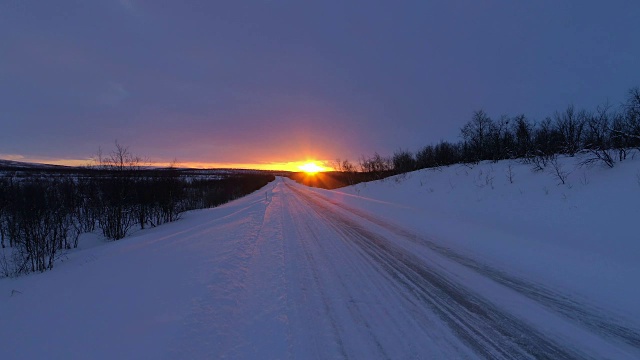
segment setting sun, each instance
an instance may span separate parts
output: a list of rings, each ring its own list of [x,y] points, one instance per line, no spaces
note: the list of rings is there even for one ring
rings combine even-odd
[[[321,172],[326,170],[324,167],[320,166],[314,162],[310,162],[299,166],[299,169],[307,173],[312,173],[310,174]]]

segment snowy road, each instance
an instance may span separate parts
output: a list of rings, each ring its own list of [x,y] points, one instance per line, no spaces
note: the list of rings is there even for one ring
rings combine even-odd
[[[324,310],[316,321],[326,318],[330,325],[325,331],[334,335],[337,352],[320,357],[361,357],[363,348],[368,351],[367,358],[411,358],[428,356],[502,358],[598,358],[607,355],[619,358],[632,355],[619,350],[617,343],[625,343],[637,349],[640,345],[640,334],[619,324],[608,322],[607,317],[536,284],[517,279],[461,256],[375,217],[327,199],[303,187],[286,184],[283,192],[287,205],[284,211],[298,241],[288,241],[292,256],[309,261],[298,266],[306,274],[299,282],[317,301],[311,306]],[[545,328],[551,324],[564,330]],[[326,295],[326,288],[332,289],[331,295]],[[563,338],[565,332],[574,336]]]
[[[18,289],[20,295],[1,299],[0,313],[7,326],[0,327],[0,358],[58,357],[124,358],[335,359],[412,359],[465,358],[516,359],[528,358],[569,359],[608,358],[627,359],[640,358],[640,331],[623,320],[560,291],[495,268],[368,212],[287,180],[278,179],[266,189],[217,209],[192,214],[183,220],[112,245],[80,252],[67,266],[47,274],[0,283],[1,294]]]

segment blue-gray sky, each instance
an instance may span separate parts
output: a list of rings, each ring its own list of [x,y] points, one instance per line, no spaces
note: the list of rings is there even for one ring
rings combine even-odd
[[[570,104],[591,109],[605,101],[620,104],[629,88],[640,85],[640,1],[450,1],[358,1],[336,0],[312,1],[162,1],[158,0],[48,1],[0,1],[0,158],[47,159],[86,159],[101,146],[108,150],[116,139],[150,160],[240,164],[299,161],[307,157],[320,159],[351,158],[375,152],[390,154],[399,148],[414,150],[441,139],[457,140],[460,128],[474,111],[483,107],[491,116],[524,113],[537,121]]]

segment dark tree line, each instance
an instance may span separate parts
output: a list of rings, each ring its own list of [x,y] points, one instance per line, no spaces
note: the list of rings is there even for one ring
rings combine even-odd
[[[213,178],[188,176],[178,169],[144,169],[137,158],[130,156],[127,149],[117,145],[117,150],[107,159],[102,159],[95,168],[78,171],[74,174],[33,172],[6,173],[0,180],[0,246],[10,251],[3,251],[0,260],[0,276],[12,276],[29,272],[44,271],[52,268],[55,261],[64,250],[77,247],[80,234],[99,230],[107,239],[116,240],[122,239],[134,228],[153,227],[179,219],[181,213],[190,210],[216,206],[255,191],[276,178],[272,174],[258,173],[217,175]]]
[[[396,151],[391,157],[385,157],[376,153],[370,157],[362,156],[356,165],[346,160],[337,160],[334,164],[336,172],[323,175],[331,180],[320,181],[317,179],[312,181],[300,174],[293,176],[297,180],[315,186],[334,188],[382,178],[421,169],[464,163],[477,163],[481,161],[496,161],[508,159],[518,159],[526,163],[530,163],[535,170],[541,170],[555,163],[557,156],[561,154],[571,156],[581,153],[589,153],[582,164],[601,163],[613,168],[615,163],[626,159],[630,152],[640,150],[640,88],[630,89],[625,102],[618,108],[608,105],[599,106],[595,111],[578,110],[572,105],[538,122],[533,121],[522,114],[515,116],[503,116],[498,119],[493,119],[483,110],[474,111],[472,118],[460,130],[460,141],[455,142],[443,141],[437,144],[426,146],[414,153],[407,150]]]

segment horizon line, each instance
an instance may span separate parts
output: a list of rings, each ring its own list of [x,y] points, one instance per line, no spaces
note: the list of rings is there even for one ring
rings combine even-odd
[[[177,168],[198,169],[256,170],[279,171],[301,172],[300,166],[312,161],[323,165],[323,167],[330,168],[328,160],[307,160],[303,161],[298,161],[261,163],[221,162],[213,162],[191,161],[180,162],[152,161],[143,161],[141,166],[160,167],[158,168],[173,166]],[[38,165],[46,165],[76,167],[87,167],[95,165],[95,160],[91,158],[83,159],[50,159],[34,157],[28,157],[20,155],[0,155],[0,160],[10,161]]]

